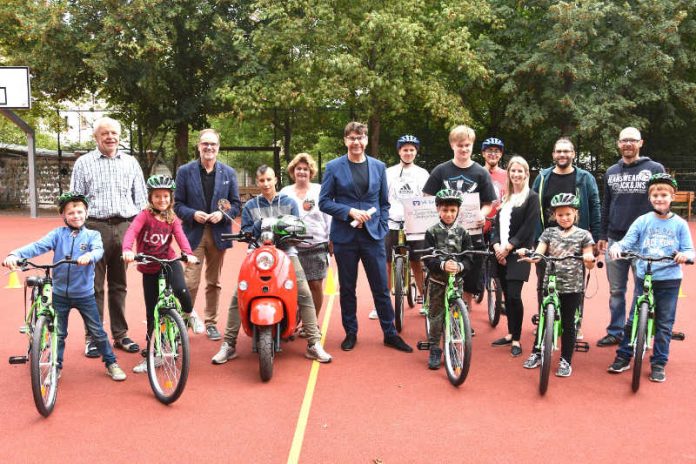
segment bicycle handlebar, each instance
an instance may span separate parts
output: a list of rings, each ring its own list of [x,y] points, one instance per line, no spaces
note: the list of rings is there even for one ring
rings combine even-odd
[[[142,264],[147,264],[155,262],[161,265],[170,264],[179,261],[188,262],[188,255],[182,253],[181,255],[175,258],[169,259],[165,259],[159,258],[149,255],[139,253],[135,255],[134,260],[135,261]],[[199,264],[198,262],[194,264]]]
[[[450,253],[439,249],[435,249],[431,247],[426,249],[414,250],[414,253],[433,253],[431,254],[422,256],[420,259],[423,260],[428,258],[449,257],[457,257],[467,255],[478,255],[487,256],[494,255],[493,251],[486,250],[465,250],[461,252],[455,253]]]
[[[47,270],[52,269],[60,265],[65,264],[78,264],[77,260],[67,259],[63,259],[54,263],[50,264],[37,264],[32,262],[25,258],[24,258],[17,261],[17,266],[21,271],[25,271],[31,269],[42,269]]]
[[[557,257],[544,255],[536,252],[537,251],[531,251],[530,253],[526,253],[522,254],[518,252],[518,256],[522,257],[526,257],[532,259],[540,258],[546,262],[551,262],[549,261],[558,262],[573,259],[583,261],[584,257],[581,255],[569,255],[561,257]],[[597,262],[597,258],[593,256],[593,262]],[[517,251],[528,251],[530,250],[521,249]]]
[[[630,251],[626,251],[621,253],[620,259],[638,259],[649,262],[656,262],[667,261],[671,262],[674,261],[674,257],[676,254],[669,256],[652,256],[642,255],[638,253]],[[684,264],[690,265],[694,265],[694,260],[687,260]]]

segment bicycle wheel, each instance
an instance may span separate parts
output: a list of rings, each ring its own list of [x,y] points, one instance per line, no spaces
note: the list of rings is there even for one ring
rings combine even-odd
[[[632,391],[637,392],[640,386],[642,362],[646,348],[647,338],[647,324],[649,307],[647,302],[643,302],[640,306],[638,312],[638,323],[634,351],[634,355],[632,379]]]
[[[426,277],[424,284],[424,291],[422,308],[422,312],[424,316],[425,330],[426,340],[429,335],[430,325],[428,314],[429,314],[429,287],[428,280]]]
[[[271,379],[273,372],[274,350],[273,335],[271,326],[257,326],[257,332],[258,336],[257,345],[257,353],[259,357],[260,379],[265,382]]]
[[[540,351],[541,357],[541,362],[539,384],[539,391],[541,395],[544,395],[547,391],[551,367],[551,363],[553,351],[553,330],[555,311],[555,307],[551,304],[549,304],[546,309],[543,328],[539,326],[539,329],[543,329],[542,340]]]
[[[394,275],[394,301],[395,321],[395,325],[397,332],[401,332],[403,327],[404,315],[404,308],[405,290],[404,286],[405,276],[404,271],[405,273],[404,265],[405,261],[403,257],[398,256],[395,258]]]
[[[164,404],[171,404],[181,396],[186,385],[190,366],[190,353],[189,340],[185,325],[180,315],[173,310],[161,310],[158,323],[154,328],[148,342],[147,372],[151,387],[157,399]]]
[[[51,414],[56,402],[58,381],[57,360],[57,328],[48,316],[43,315],[38,318],[33,332],[30,350],[31,354],[31,378],[33,397],[37,409],[42,416],[47,417]]]
[[[471,327],[468,315],[467,307],[463,301],[460,299],[446,311],[444,342],[445,364],[448,377],[451,383],[455,386],[461,385],[465,380],[468,374],[471,360]]]
[[[496,327],[498,325],[500,318],[500,305],[502,301],[502,291],[499,289],[497,279],[492,278],[488,278],[486,288],[487,298],[488,314],[489,322],[492,327]]]

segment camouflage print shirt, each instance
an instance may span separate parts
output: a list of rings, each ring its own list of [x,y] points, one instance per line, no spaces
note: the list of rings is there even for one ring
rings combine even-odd
[[[544,230],[539,239],[540,243],[547,243],[546,256],[562,257],[570,255],[581,255],[583,250],[586,246],[594,244],[591,234],[586,230],[576,227],[574,227],[572,232],[567,236],[563,237],[561,227],[551,227]],[[582,261],[576,260],[567,260],[556,263],[557,289],[558,293],[581,293],[583,290],[583,265]],[[545,288],[549,279],[545,276],[544,281]]]
[[[448,253],[458,253],[463,251],[472,249],[472,242],[469,233],[462,227],[456,224],[449,226],[445,225],[441,221],[427,229],[425,236],[426,247],[444,251]],[[447,284],[448,274],[440,268],[443,260],[439,258],[426,258],[424,263],[430,273],[430,278],[439,283],[443,284]],[[462,270],[461,274],[465,275],[471,268],[473,263],[471,255],[465,255],[454,258],[454,260],[462,264]]]

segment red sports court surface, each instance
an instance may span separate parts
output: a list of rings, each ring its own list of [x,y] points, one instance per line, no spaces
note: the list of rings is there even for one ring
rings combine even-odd
[[[24,353],[27,339],[17,331],[23,316],[22,289],[5,289],[7,275],[0,282],[0,393],[0,462],[291,462],[316,463],[527,462],[647,462],[696,462],[695,424],[696,402],[696,318],[692,303],[696,294],[696,268],[688,267],[685,273],[675,329],[686,333],[686,341],[672,343],[666,384],[649,383],[646,369],[639,393],[630,391],[630,371],[617,376],[605,373],[614,356],[614,349],[594,347],[608,320],[608,288],[604,270],[593,271],[585,313],[584,332],[592,347],[588,353],[575,353],[571,378],[551,378],[548,394],[542,398],[537,393],[538,372],[520,367],[531,346],[534,275],[525,288],[526,309],[522,358],[511,358],[508,348],[492,348],[489,342],[505,334],[505,319],[497,329],[490,328],[483,306],[474,306],[471,317],[476,330],[471,371],[466,383],[458,390],[448,383],[444,370],[428,371],[426,352],[401,353],[383,346],[378,323],[366,317],[372,305],[364,275],[359,283],[360,332],[355,350],[346,354],[338,348],[343,336],[338,298],[326,298],[322,315],[329,319],[325,346],[335,359],[330,365],[314,365],[303,357],[304,341],[288,343],[276,360],[274,378],[264,385],[258,378],[258,364],[247,337],[239,339],[240,358],[215,367],[209,361],[220,345],[200,335],[192,336],[192,366],[187,388],[180,400],[168,407],[156,402],[145,375],[130,372],[141,356],[117,351],[119,362],[130,377],[120,384],[108,379],[99,360],[85,359],[81,318],[73,311],[56,409],[47,420],[38,415],[32,400],[28,365],[10,366],[7,357]],[[0,254],[2,258],[13,248],[36,239],[62,222],[55,216],[36,219],[0,215]],[[133,267],[129,272],[128,317],[132,338],[143,344],[145,328],[140,275]],[[237,247],[226,256],[221,314],[218,326],[222,331],[243,248]],[[403,337],[413,346],[424,337],[423,321],[416,310],[408,310]]]

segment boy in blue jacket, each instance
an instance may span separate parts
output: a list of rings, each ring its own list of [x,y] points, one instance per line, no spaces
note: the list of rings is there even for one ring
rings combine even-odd
[[[71,308],[76,307],[85,321],[106,366],[108,375],[115,381],[126,380],[126,374],[118,365],[107,335],[102,326],[96,303],[94,288],[95,263],[102,258],[104,252],[100,232],[86,229],[84,225],[87,215],[88,203],[84,195],[74,192],[67,192],[59,197],[59,210],[66,225],[56,228],[38,241],[12,251],[3,262],[3,266],[15,268],[20,260],[32,258],[53,250],[54,254],[53,259],[54,263],[63,259],[71,259],[77,261],[78,265],[68,264],[56,267],[53,273],[53,305],[58,317],[58,376],[60,376],[67,333],[69,312]]]

